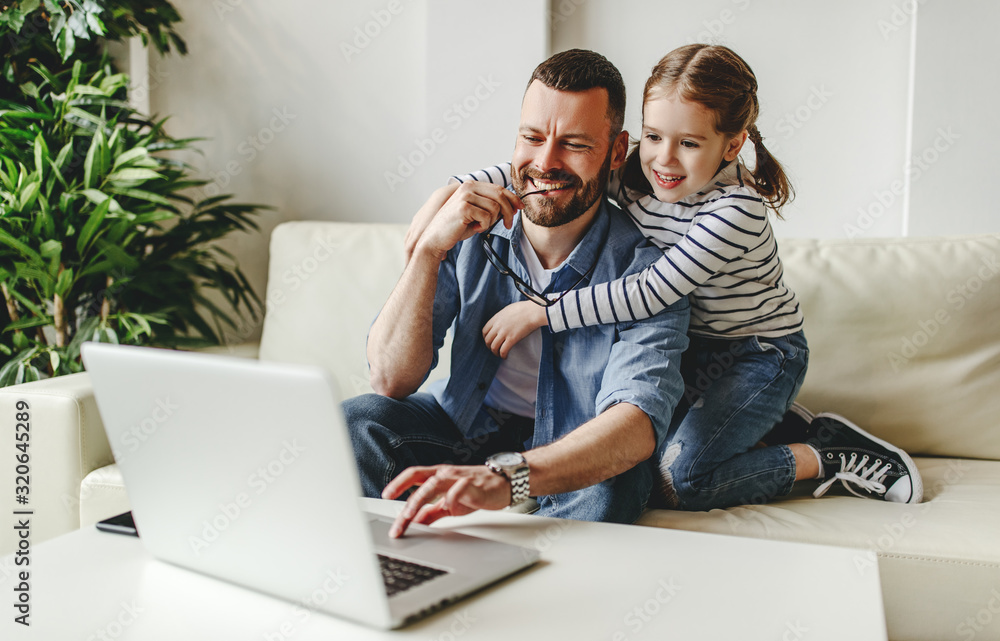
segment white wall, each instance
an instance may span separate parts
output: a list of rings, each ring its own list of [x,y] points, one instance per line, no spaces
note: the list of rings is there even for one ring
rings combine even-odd
[[[1000,22],[1000,3],[986,1],[966,2],[957,4],[927,2],[919,5],[915,55],[914,122],[910,174],[913,178],[907,234],[916,236],[1000,231],[1000,214],[990,188],[993,184],[996,157],[990,144],[1000,138],[1000,119],[997,115],[997,105],[1000,98],[1000,50],[997,45],[997,26]]]
[[[265,0],[173,0],[185,20],[180,27],[191,54],[150,60],[148,90],[152,111],[172,116],[168,129],[175,136],[210,136],[191,162],[213,181],[206,193],[235,193],[240,200],[269,204],[277,209],[262,218],[265,233],[229,242],[262,295],[266,276],[266,237],[277,222],[293,219],[403,222],[448,175],[509,159],[522,91],[532,68],[550,53],[577,46],[599,50],[621,68],[629,94],[628,128],[639,129],[641,88],[654,62],[674,47],[694,41],[732,45],[758,73],[764,141],[787,168],[798,195],[776,227],[779,236],[820,237],[928,235],[1000,231],[1000,216],[994,215],[986,190],[992,168],[986,145],[998,123],[992,112],[1000,91],[995,70],[999,56],[990,27],[1000,19],[1000,6],[988,0],[967,0],[960,5],[912,0],[843,0],[837,3],[795,0],[513,0],[500,4],[478,0],[296,0],[278,3]]]
[[[1000,222],[984,185],[990,184],[993,162],[985,141],[1000,135],[1000,121],[993,114],[1000,91],[1000,54],[994,40],[1000,5],[989,0],[946,3],[923,0],[845,0],[835,3],[795,0],[706,0],[696,3],[677,0],[620,0],[616,2],[552,0],[554,11],[564,7],[565,19],[553,22],[553,51],[580,46],[601,50],[623,70],[631,102],[627,126],[639,127],[641,88],[653,64],[672,48],[694,41],[730,45],[748,61],[757,74],[762,111],[759,125],[767,145],[785,166],[797,191],[797,198],[785,211],[787,221],[776,224],[777,235],[824,238],[958,234],[1000,231]]]

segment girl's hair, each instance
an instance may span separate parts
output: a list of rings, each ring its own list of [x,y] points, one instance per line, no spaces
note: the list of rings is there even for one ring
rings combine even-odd
[[[794,196],[790,183],[780,164],[765,147],[756,124],[759,113],[756,77],[747,63],[728,47],[716,45],[692,44],[671,51],[655,65],[644,87],[643,103],[659,95],[675,93],[679,99],[700,104],[715,114],[715,129],[726,137],[732,137],[746,130],[755,150],[756,162],[752,173],[757,191],[778,216],[781,207],[789,202]],[[633,148],[625,165],[624,182],[631,187],[651,192],[651,187],[642,175],[637,148]]]

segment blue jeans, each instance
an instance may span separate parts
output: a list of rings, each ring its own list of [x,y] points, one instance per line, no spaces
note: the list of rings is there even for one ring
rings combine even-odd
[[[360,474],[364,496],[378,497],[389,481],[407,467],[418,465],[453,464],[482,465],[490,455],[505,451],[523,451],[531,446],[534,420],[502,413],[487,407],[481,408],[467,436],[463,436],[432,395],[417,393],[401,400],[370,394],[347,399],[343,406]],[[635,522],[645,507],[653,484],[655,468],[651,459],[616,477],[575,492],[537,497],[540,515],[570,519],[627,523]]]
[[[795,477],[795,463],[791,450],[785,445],[760,448],[754,447],[792,405],[804,379],[808,361],[808,346],[802,331],[779,338],[744,337],[733,340],[693,336],[681,364],[685,393],[673,417],[668,435],[657,454],[666,506],[686,510],[706,510],[766,501],[790,493]]]

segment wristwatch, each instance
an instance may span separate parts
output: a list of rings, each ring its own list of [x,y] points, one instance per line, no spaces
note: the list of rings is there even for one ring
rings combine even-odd
[[[492,455],[486,460],[485,464],[490,470],[507,478],[511,486],[511,506],[517,505],[527,500],[530,494],[529,485],[529,467],[525,458],[522,454],[514,452],[503,452]]]

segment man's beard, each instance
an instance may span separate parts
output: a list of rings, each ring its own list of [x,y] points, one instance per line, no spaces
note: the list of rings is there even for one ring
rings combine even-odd
[[[566,171],[558,170],[544,173],[526,167],[522,172],[512,166],[512,181],[516,193],[520,196],[535,189],[528,183],[528,179],[552,182],[567,182],[577,189],[570,201],[563,206],[559,206],[551,199],[541,196],[529,196],[521,199],[525,206],[524,213],[531,222],[542,227],[558,227],[569,223],[580,217],[599,199],[603,197],[610,172],[611,149],[608,154],[597,176],[592,181],[582,182],[579,177]]]

